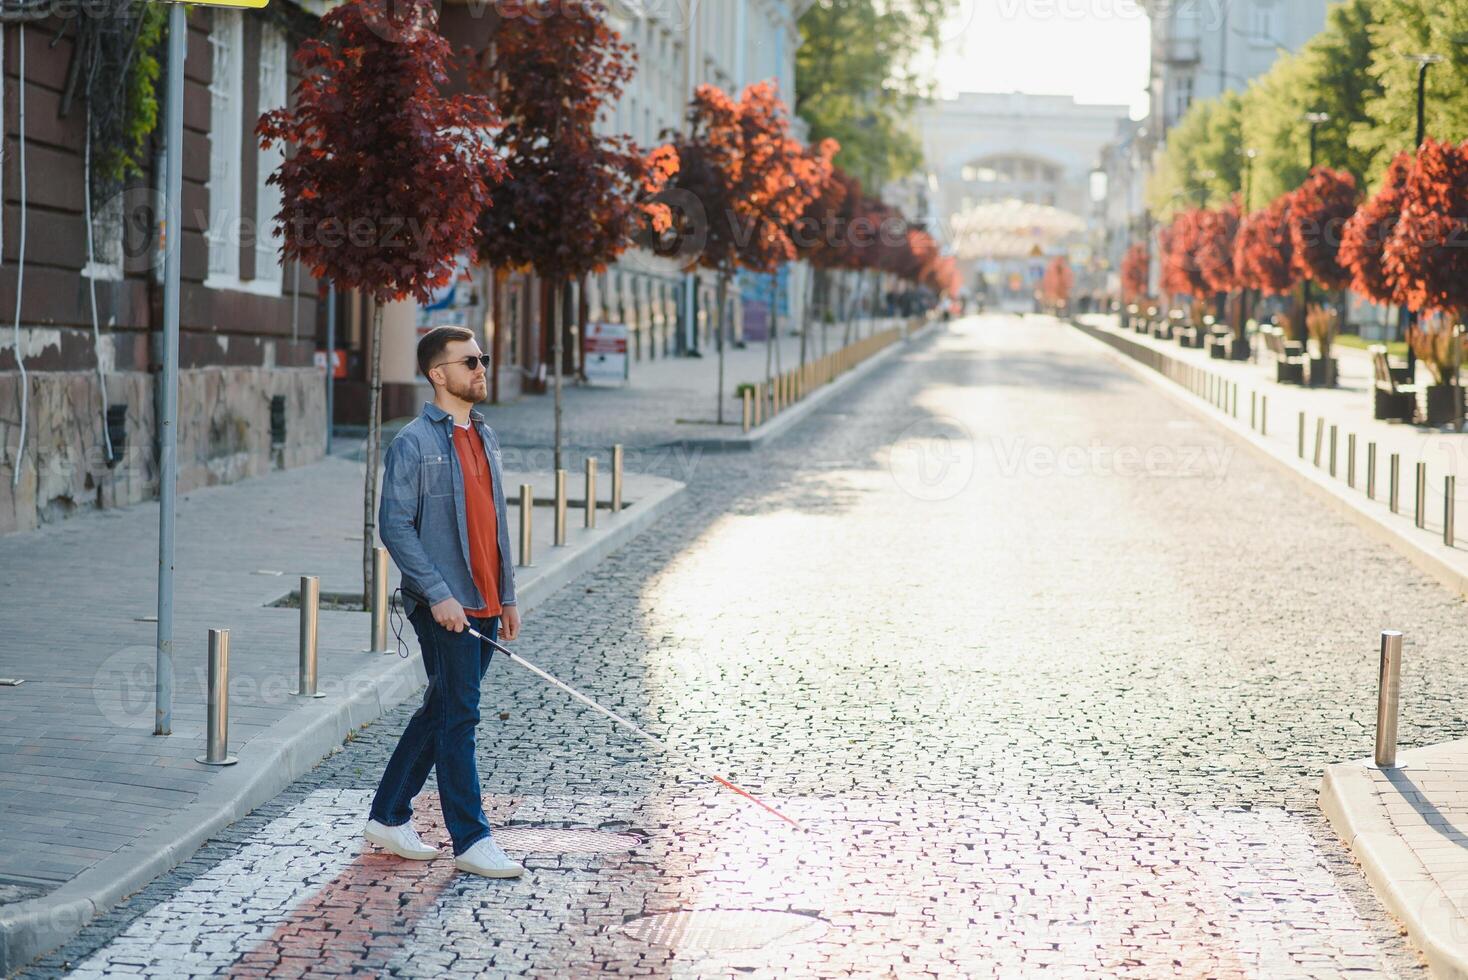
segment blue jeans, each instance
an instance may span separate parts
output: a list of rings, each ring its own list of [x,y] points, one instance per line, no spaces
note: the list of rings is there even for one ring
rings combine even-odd
[[[475,736],[479,719],[480,685],[491,661],[494,648],[465,631],[457,633],[438,625],[427,606],[419,603],[409,618],[417,634],[428,681],[423,703],[410,719],[387,765],[370,810],[371,818],[389,826],[399,826],[412,818],[411,800],[422,790],[430,770],[436,768],[441,807],[456,857],[491,833],[483,808],[475,755]],[[499,617],[468,617],[469,623],[483,635],[497,640]]]

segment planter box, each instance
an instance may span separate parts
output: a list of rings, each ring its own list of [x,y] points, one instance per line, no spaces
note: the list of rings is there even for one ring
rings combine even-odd
[[[1236,337],[1232,339],[1230,347],[1230,359],[1238,361],[1246,361],[1250,359],[1252,352],[1249,340],[1245,337]]]
[[[1338,359],[1334,358],[1324,359],[1312,357],[1309,361],[1309,378],[1308,383],[1310,387],[1336,387],[1338,372]]]
[[[1441,426],[1460,421],[1463,415],[1464,401],[1463,387],[1454,385],[1428,385],[1424,391],[1425,405],[1425,424],[1429,426]]]

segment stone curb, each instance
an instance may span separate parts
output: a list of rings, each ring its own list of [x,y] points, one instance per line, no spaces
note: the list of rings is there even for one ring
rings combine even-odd
[[[1380,900],[1392,915],[1405,925],[1410,940],[1423,953],[1432,975],[1440,980],[1468,980],[1468,924],[1413,849],[1402,839],[1388,818],[1378,783],[1372,779],[1373,765],[1369,759],[1328,766],[1320,788],[1320,805],[1336,833],[1351,850]],[[1399,752],[1400,770],[1411,770],[1414,756],[1441,751],[1445,746]],[[1448,744],[1468,753],[1468,741]]]
[[[911,344],[932,334],[944,321],[933,320],[911,331],[904,340],[890,345],[849,370],[843,375],[824,385],[747,434],[727,437],[708,437],[670,441],[664,445],[676,445],[707,452],[734,452],[755,450],[780,437],[837,392],[842,391]]]
[[[423,687],[427,680],[419,657],[380,656],[374,664],[349,678],[344,687],[350,695],[329,697],[301,707],[239,748],[237,765],[220,772],[205,793],[166,822],[47,895],[0,910],[0,975],[7,975],[67,942],[95,917],[187,859],[214,834],[270,800],[340,747],[348,735],[393,709]],[[517,591],[520,608],[527,612],[651,526],[673,506],[686,485],[666,478],[619,515],[597,514],[602,533],[593,542]]]
[[[1336,833],[1354,854],[1383,905],[1406,926],[1409,937],[1426,958],[1433,976],[1445,980],[1468,980],[1468,942],[1464,922],[1422,862],[1396,831],[1384,811],[1377,787],[1371,777],[1371,760],[1329,765],[1320,784],[1320,806]],[[1104,352],[1133,373],[1234,435],[1238,440],[1297,477],[1342,515],[1383,543],[1389,545],[1422,570],[1460,594],[1468,596],[1468,577],[1448,560],[1449,549],[1410,537],[1361,503],[1365,498],[1310,464],[1279,455],[1250,428],[1095,335],[1108,331],[1076,321],[1069,322]],[[1433,749],[1399,752],[1403,769],[1409,766],[1413,754]]]

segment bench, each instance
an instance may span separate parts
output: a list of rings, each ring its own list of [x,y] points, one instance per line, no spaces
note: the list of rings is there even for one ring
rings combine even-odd
[[[1264,337],[1266,348],[1274,355],[1276,367],[1276,382],[1283,384],[1304,384],[1306,359],[1303,346],[1297,342],[1285,340],[1282,332],[1276,327],[1260,327],[1260,334]]]
[[[1373,364],[1374,386],[1374,418],[1381,420],[1392,420],[1410,422],[1414,421],[1419,386],[1405,383],[1407,379],[1406,366],[1393,366],[1389,360],[1386,348],[1381,345],[1373,345],[1370,349]]]

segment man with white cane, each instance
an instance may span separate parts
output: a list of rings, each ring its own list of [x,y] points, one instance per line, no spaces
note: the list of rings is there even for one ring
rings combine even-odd
[[[403,607],[418,637],[428,681],[423,703],[406,727],[382,776],[364,833],[367,840],[407,859],[430,860],[440,853],[422,840],[411,826],[411,802],[435,768],[444,820],[452,840],[457,869],[490,877],[511,878],[524,873],[495,843],[483,807],[475,754],[481,682],[490,663],[496,637],[513,642],[519,631],[498,438],[472,406],[486,397],[489,357],[482,354],[470,330],[441,326],[424,335],[417,347],[418,366],[434,387],[434,401],[397,434],[387,451],[379,517],[380,537],[403,575]]]

